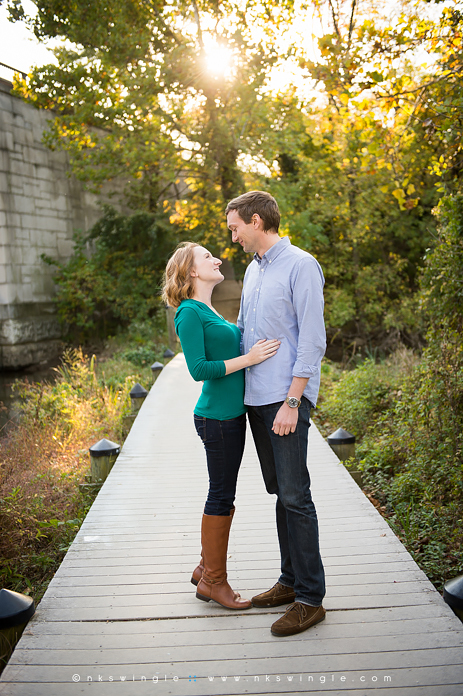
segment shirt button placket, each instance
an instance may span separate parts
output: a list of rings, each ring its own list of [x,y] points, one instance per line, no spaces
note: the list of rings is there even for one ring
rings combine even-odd
[[[260,290],[262,286],[264,271],[265,269],[261,263],[261,272],[258,277],[258,281],[255,293],[253,313],[253,327],[251,331],[254,337],[256,336],[257,328],[257,314],[256,309]]]

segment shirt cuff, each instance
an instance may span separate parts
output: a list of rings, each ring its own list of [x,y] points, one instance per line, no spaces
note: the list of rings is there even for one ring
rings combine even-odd
[[[292,373],[293,377],[312,378],[319,374],[319,366],[309,365],[300,360],[296,360],[293,369]]]

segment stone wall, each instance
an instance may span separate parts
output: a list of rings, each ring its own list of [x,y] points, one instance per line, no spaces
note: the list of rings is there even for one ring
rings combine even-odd
[[[48,150],[42,143],[42,135],[52,114],[38,110],[10,94],[11,84],[0,79],[0,368],[7,369],[17,368],[51,359],[59,350],[60,332],[52,300],[54,292],[51,267],[42,261],[41,253],[58,260],[65,260],[72,253],[74,232],[88,230],[101,215],[98,199],[84,190],[81,184],[69,174],[67,153]]]

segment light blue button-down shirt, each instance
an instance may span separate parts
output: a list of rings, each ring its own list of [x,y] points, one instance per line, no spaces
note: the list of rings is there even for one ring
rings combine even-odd
[[[317,401],[320,382],[320,366],[326,347],[326,338],[323,314],[324,305],[323,294],[324,279],[321,267],[313,256],[291,244],[289,238],[285,237],[270,248],[261,258],[256,254],[247,269],[244,279],[240,311],[237,323],[242,333],[242,353],[248,352],[257,340],[277,338],[282,342],[276,355],[260,364],[246,368],[245,404],[256,406],[282,401],[287,397],[293,376],[310,378],[303,395],[315,406]]]

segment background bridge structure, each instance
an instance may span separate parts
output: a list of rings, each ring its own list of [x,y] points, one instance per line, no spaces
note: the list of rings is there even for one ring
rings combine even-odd
[[[299,693],[362,696],[376,690],[384,696],[460,696],[463,692],[463,626],[313,426],[311,430],[308,462],[319,519],[321,547],[327,575],[326,620],[302,634],[284,638],[271,636],[270,625],[285,608],[231,612],[213,603],[198,601],[189,577],[199,558],[201,517],[207,490],[207,475],[203,447],[194,429],[192,413],[200,388],[188,375],[183,355],[178,355],[162,372],[143,405],[118,458],[76,538],[37,609],[0,680],[0,696],[75,696],[88,693],[103,696],[139,696],[157,694],[180,696]],[[279,556],[274,517],[274,498],[266,494],[252,440],[249,435],[239,481],[228,563],[230,583],[246,598],[270,587],[279,576]]]

